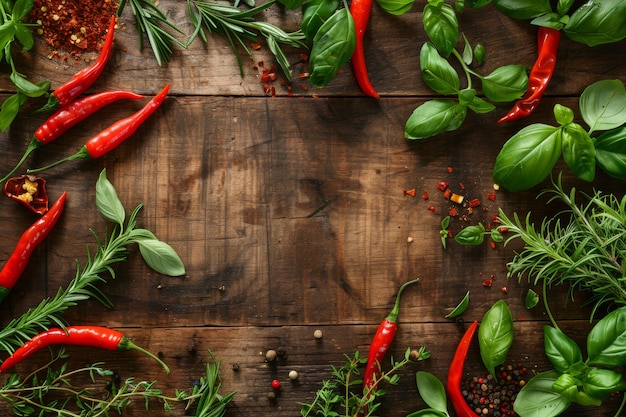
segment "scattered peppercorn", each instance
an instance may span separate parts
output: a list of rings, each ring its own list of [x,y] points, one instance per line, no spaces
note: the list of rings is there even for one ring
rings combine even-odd
[[[295,370],[291,370],[288,375],[291,380],[296,380],[298,377],[298,372]]]
[[[271,384],[273,389],[279,389],[281,386],[280,380],[274,379]]]
[[[268,362],[270,362],[274,361],[277,357],[278,355],[276,351],[271,349],[266,352],[265,357]]]
[[[497,382],[491,374],[485,377],[473,377],[463,383],[463,394],[467,402],[474,410],[478,415],[498,417],[515,415],[513,408],[515,399],[521,388],[525,385],[527,376],[527,370],[521,362],[514,365],[501,366],[498,370],[498,377]]]
[[[322,330],[318,330],[320,329],[316,330],[315,330],[313,335],[315,339],[321,339],[323,337],[323,333]]]

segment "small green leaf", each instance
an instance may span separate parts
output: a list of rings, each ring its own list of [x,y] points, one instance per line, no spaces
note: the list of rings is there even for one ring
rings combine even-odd
[[[572,109],[568,107],[558,104],[556,104],[553,109],[553,114],[554,112],[555,119],[560,126],[563,126],[572,123],[574,119],[574,113]]]
[[[485,232],[485,228],[483,224],[479,222],[479,224],[466,227],[457,233],[454,237],[456,242],[462,245],[476,246],[482,244],[484,240]]]
[[[525,299],[525,306],[527,309],[531,309],[535,307],[536,307],[539,302],[539,296],[534,290],[530,289],[529,289],[526,294]]]
[[[302,6],[302,13],[301,28],[307,40],[312,41],[314,38],[317,32],[322,25],[337,9],[339,5],[339,0],[307,0]]]
[[[437,4],[427,3],[424,8],[422,18],[424,29],[429,39],[443,57],[448,57],[456,45],[459,36],[458,23],[454,9],[449,5],[443,2]]]
[[[427,101],[415,109],[407,121],[405,127],[405,138],[410,139],[424,139],[444,132],[456,130],[463,122],[467,114],[467,107],[463,106],[452,100],[437,99]]]
[[[420,395],[426,404],[433,409],[447,414],[447,405],[446,392],[443,383],[436,377],[428,372],[418,371],[416,374],[417,387]]]
[[[18,113],[20,108],[25,101],[26,97],[19,92],[10,96],[4,101],[0,107],[0,131],[4,131],[9,128],[9,127],[15,119]]]
[[[104,218],[123,227],[125,219],[125,210],[122,203],[119,198],[113,185],[106,177],[106,169],[103,169],[100,174],[96,186],[96,206]]]
[[[509,102],[521,98],[528,88],[528,77],[526,67],[521,65],[505,65],[497,68],[489,74],[481,78],[483,90],[487,98],[495,102]]]
[[[476,62],[476,64],[480,66],[484,63],[486,55],[486,51],[483,45],[481,44],[477,44],[474,49],[474,55]]]
[[[463,314],[467,309],[469,305],[470,297],[470,291],[467,291],[465,295],[461,301],[458,304],[450,313],[445,316],[447,318],[454,318],[459,316]]]
[[[626,307],[622,307],[611,312],[599,321],[590,331],[587,338],[587,352],[589,365],[601,366],[613,368],[626,365]]]
[[[513,342],[513,321],[511,312],[505,301],[499,300],[485,313],[478,330],[478,337],[481,356],[484,364],[487,369],[493,376],[497,378],[496,371],[496,367],[503,364],[510,348]]]
[[[28,97],[39,97],[45,94],[49,90],[50,86],[50,82],[46,81],[38,83],[33,83],[18,73],[12,71],[10,78],[19,91]]]
[[[591,182],[595,178],[596,156],[595,148],[592,140],[588,133],[579,124],[573,123],[561,127],[562,147],[562,152],[563,158],[568,166],[577,177],[583,180]]]
[[[599,130],[607,130],[619,127],[626,123],[626,90],[621,80],[604,80],[593,83],[584,90],[580,97],[580,109],[583,119],[590,127],[589,133]]]
[[[446,59],[442,57],[434,46],[429,43],[425,43],[422,47],[420,53],[420,67],[423,79],[426,85],[438,93],[446,95],[458,94],[460,86],[460,79],[458,74],[454,68]]]
[[[463,32],[462,36],[464,41],[464,47],[462,55],[463,61],[466,65],[470,65],[472,63],[473,59],[473,51],[471,45],[468,40],[465,34]]]
[[[141,238],[135,240],[139,246],[140,252],[146,263],[154,270],[159,273],[171,276],[180,276],[185,274],[185,268],[182,261],[174,249],[166,243],[157,239]]]

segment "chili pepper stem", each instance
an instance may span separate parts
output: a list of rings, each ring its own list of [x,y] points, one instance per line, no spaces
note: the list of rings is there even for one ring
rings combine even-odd
[[[418,277],[416,279],[406,282],[399,288],[397,293],[395,302],[393,307],[386,318],[387,321],[392,322],[397,322],[399,313],[400,305],[400,298],[403,291],[406,287],[412,284],[420,282]]]
[[[43,145],[40,141],[38,141],[36,137],[32,137],[25,152],[19,161],[9,173],[5,175],[1,180],[0,178],[0,184],[2,184],[12,177],[15,173],[23,164],[31,153]]]
[[[89,159],[91,158],[85,146],[78,151],[74,154],[62,159],[55,162],[46,166],[41,167],[32,169],[28,169],[27,172],[29,174],[45,171],[63,163],[66,162],[79,159]]]
[[[140,352],[155,360],[165,371],[168,375],[170,372],[169,366],[156,355],[149,351],[135,344],[127,338],[125,336],[120,343],[119,348],[121,350],[135,350]]]

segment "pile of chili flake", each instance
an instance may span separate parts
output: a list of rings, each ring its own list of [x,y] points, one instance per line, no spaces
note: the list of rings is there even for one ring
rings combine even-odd
[[[55,50],[54,54],[59,54],[59,51],[64,51],[75,57],[80,57],[83,52],[96,52],[101,49],[112,16],[116,13],[118,6],[118,0],[81,1],[69,0],[34,0],[34,6],[30,15],[30,21],[38,25],[36,33],[44,37],[46,43]]]
[[[515,416],[516,414],[513,410],[514,402],[521,388],[525,385],[528,372],[526,368],[520,363],[503,366],[498,369],[498,377],[497,382],[491,374],[485,377],[473,377],[469,380],[464,382],[462,392],[467,402],[477,415],[498,417],[509,416]]]

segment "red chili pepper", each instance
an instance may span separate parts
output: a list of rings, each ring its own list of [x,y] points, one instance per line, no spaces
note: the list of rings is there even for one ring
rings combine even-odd
[[[364,392],[372,393],[377,387],[380,370],[380,363],[384,357],[387,351],[394,339],[398,328],[398,319],[400,304],[400,297],[404,288],[411,284],[419,282],[419,278],[405,283],[399,288],[393,308],[384,320],[380,324],[375,334],[369,349],[368,358],[362,385]]]
[[[561,36],[560,30],[541,26],[538,31],[538,57],[529,75],[529,85],[527,91],[522,99],[518,100],[508,114],[500,119],[498,123],[515,120],[528,116],[536,109],[550,81],[555,69],[557,57],[557,53]]]
[[[474,321],[472,325],[467,329],[457,348],[450,366],[446,385],[449,397],[456,413],[458,417],[476,417],[477,415],[473,409],[468,405],[462,393],[461,386],[464,369],[464,365],[469,349],[470,345],[478,327],[478,321]]]
[[[35,249],[48,235],[57,222],[64,208],[67,193],[65,191],[46,213],[31,225],[21,236],[13,252],[0,272],[0,303],[1,303],[19,279],[27,265],[32,254]]]
[[[52,328],[35,336],[25,343],[0,365],[0,373],[5,372],[14,366],[42,349],[52,345],[72,345],[92,347],[110,350],[137,350],[149,356],[154,359],[169,373],[169,367],[155,355],[140,347],[134,344],[119,331],[104,327],[92,326],[70,326],[64,329],[60,328]]]
[[[100,76],[110,57],[112,49],[116,19],[115,14],[111,18],[105,42],[99,55],[95,62],[90,66],[83,69],[78,72],[68,81],[56,89],[51,95],[47,104],[40,110],[47,110],[59,108],[69,104],[92,85]]]
[[[39,127],[30,141],[27,148],[19,162],[16,165],[0,182],[1,183],[5,181],[13,175],[25,161],[30,154],[38,148],[55,140],[72,127],[90,116],[107,105],[123,99],[141,99],[145,96],[128,91],[111,90],[81,98],[58,110],[43,123]]]
[[[88,140],[86,144],[76,153],[54,163],[44,167],[35,169],[29,169],[28,172],[31,173],[43,171],[67,161],[79,159],[98,159],[114,149],[131,136],[159,107],[166,99],[170,84],[168,83],[163,90],[154,97],[141,109],[132,115],[118,121]]]
[[[372,85],[370,81],[366,65],[364,49],[364,36],[370,17],[373,1],[371,0],[353,0],[350,5],[350,12],[354,20],[356,33],[356,42],[354,51],[351,59],[355,77],[360,88],[364,94],[379,99],[379,95]]]
[[[5,184],[3,189],[6,196],[24,205],[31,211],[37,214],[42,215],[48,211],[48,196],[46,190],[46,179],[32,175],[22,175],[22,176],[9,179]]]

